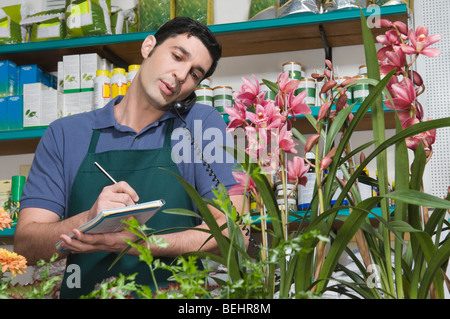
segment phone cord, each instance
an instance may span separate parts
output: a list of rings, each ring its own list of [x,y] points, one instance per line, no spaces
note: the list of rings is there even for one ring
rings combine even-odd
[[[183,129],[186,130],[186,135],[191,141],[191,145],[194,147],[194,151],[198,152],[196,153],[201,156],[202,163],[206,170],[212,178],[213,183],[215,183],[215,187],[217,188],[220,183],[219,179],[218,178],[213,171],[209,163],[205,159],[202,151],[195,141],[192,135],[190,130],[187,127],[187,123],[179,113],[177,109],[175,107],[176,114],[181,120],[183,123]],[[256,240],[255,240],[250,232],[250,228],[249,230],[245,224],[242,228],[245,232],[245,236],[249,237],[249,241],[253,246],[257,248]],[[237,212],[237,218],[241,217],[240,216],[239,212]],[[242,220],[241,222],[242,226],[244,224]],[[234,206],[233,202],[232,205]]]

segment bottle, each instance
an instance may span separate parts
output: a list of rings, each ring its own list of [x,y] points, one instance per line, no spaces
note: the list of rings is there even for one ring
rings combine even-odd
[[[360,194],[361,200],[362,201],[368,198],[372,197],[372,186],[369,185],[361,182],[358,182],[358,189]],[[369,177],[369,172],[367,168],[365,167],[361,173],[361,176],[365,176]]]
[[[125,74],[126,72],[124,68],[114,68],[113,70],[113,74],[111,78],[111,99],[113,99],[118,96],[121,95],[125,95],[126,93],[127,85],[127,80]]]
[[[13,221],[14,225],[17,221],[18,216],[20,208],[20,200],[23,192],[23,188],[25,183],[26,178],[27,177],[19,175],[15,175],[17,176],[12,176],[11,191],[10,215],[10,217]]]
[[[94,80],[94,109],[98,109],[103,107],[110,101],[111,97],[111,80],[109,76],[109,72],[106,70],[96,70],[96,76]]]
[[[133,64],[135,65],[129,65],[128,70],[127,77],[126,75],[127,85],[127,89],[128,89],[131,83],[138,71],[140,67],[140,65]]]
[[[316,185],[316,179],[315,168],[311,165],[308,171],[305,175],[307,178],[307,182],[305,186],[299,185],[298,188],[298,207],[299,211],[305,211],[311,203]],[[311,164],[315,164],[315,154],[311,152],[307,152],[305,156]]]

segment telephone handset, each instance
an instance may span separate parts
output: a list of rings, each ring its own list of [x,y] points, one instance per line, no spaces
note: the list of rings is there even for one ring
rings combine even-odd
[[[183,113],[189,110],[195,103],[197,98],[195,92],[193,91],[187,98],[181,101],[177,101],[171,104],[170,109],[172,111],[176,111],[179,113]]]

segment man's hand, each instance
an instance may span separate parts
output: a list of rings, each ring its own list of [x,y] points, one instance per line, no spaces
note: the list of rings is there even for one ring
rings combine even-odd
[[[128,183],[122,181],[115,184],[104,187],[97,200],[89,211],[88,218],[86,222],[96,217],[102,210],[109,209],[117,208],[134,205],[139,199],[139,197],[135,191]]]
[[[128,246],[124,239],[134,240],[138,237],[125,230],[120,232],[99,234],[85,234],[74,228],[73,232],[75,235],[74,239],[64,234],[59,237],[63,240],[62,247],[69,250],[73,253],[88,253],[100,251],[116,252],[120,252]]]
[[[87,253],[101,251],[119,252],[125,248],[127,244],[122,240],[125,238],[133,239],[134,235],[126,231],[114,233],[96,234],[83,234],[78,229],[72,230],[76,237],[71,238],[67,235],[63,234],[59,237],[63,242],[62,247],[70,250],[74,253]],[[100,194],[97,200],[88,212],[86,222],[94,218],[103,210],[117,208],[133,205],[140,199],[135,191],[128,183],[122,181],[115,184],[105,187]]]

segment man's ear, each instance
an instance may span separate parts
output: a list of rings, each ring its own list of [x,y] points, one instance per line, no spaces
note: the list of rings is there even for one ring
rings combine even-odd
[[[141,53],[144,59],[146,59],[155,46],[156,44],[156,38],[152,35],[150,35],[146,37],[142,44],[141,49]]]

